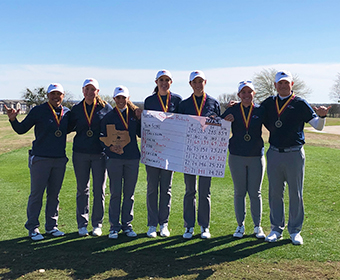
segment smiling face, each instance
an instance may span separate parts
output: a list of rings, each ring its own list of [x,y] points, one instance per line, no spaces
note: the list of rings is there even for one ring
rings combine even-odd
[[[206,80],[200,77],[198,77],[196,78],[190,82],[190,84],[194,92],[194,95],[198,97],[202,96],[204,92],[204,88],[206,84]]]
[[[89,84],[82,88],[82,89],[86,104],[92,104],[94,100],[98,94],[99,93],[99,89],[97,89],[91,84]]]
[[[127,107],[127,102],[129,99],[129,97],[121,96],[123,95],[119,95],[114,98],[116,105],[118,109],[123,109]]]
[[[157,84],[160,95],[166,95],[168,92],[172,83],[172,81],[168,76],[164,75],[160,77],[154,82]]]
[[[49,103],[55,108],[60,106],[62,102],[64,97],[64,93],[57,91],[53,91],[47,94],[47,95]]]
[[[254,98],[255,92],[250,87],[246,86],[242,88],[242,89],[238,94],[238,96],[241,100],[242,105],[246,107],[247,107],[252,104]]]
[[[286,97],[290,95],[292,91],[292,88],[294,84],[294,82],[290,82],[286,80],[280,80],[279,82],[275,83],[274,84],[276,89],[278,93],[281,97]]]

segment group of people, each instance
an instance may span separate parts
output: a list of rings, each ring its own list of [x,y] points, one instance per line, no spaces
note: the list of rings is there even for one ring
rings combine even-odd
[[[45,239],[39,231],[39,217],[42,206],[43,196],[46,188],[45,232],[55,237],[65,235],[58,227],[59,193],[62,185],[67,161],[65,150],[67,134],[75,130],[72,159],[77,184],[76,215],[79,236],[89,236],[88,228],[90,217],[90,173],[92,173],[92,184],[93,198],[91,220],[93,237],[102,235],[102,229],[106,181],[108,174],[110,191],[109,216],[110,227],[109,238],[116,239],[121,230],[129,237],[137,236],[132,227],[135,188],[138,177],[140,154],[137,139],[141,132],[141,110],[130,101],[129,90],[124,86],[119,86],[114,89],[113,98],[116,104],[114,108],[99,97],[99,82],[93,78],[84,80],[82,88],[84,99],[70,110],[62,105],[65,92],[61,84],[56,83],[50,84],[47,90],[48,101],[33,108],[21,122],[17,121],[18,110],[5,107],[13,129],[20,134],[25,133],[34,126],[35,139],[29,152],[29,164],[31,179],[31,190],[27,207],[27,221],[25,226],[31,239],[35,241]],[[285,226],[283,196],[285,184],[288,183],[290,200],[288,230],[293,244],[304,244],[300,234],[304,215],[302,194],[304,173],[304,123],[309,123],[315,128],[320,130],[324,127],[325,119],[329,108],[321,106],[314,111],[305,100],[295,95],[292,89],[294,83],[292,75],[287,71],[281,71],[276,74],[274,86],[279,94],[269,97],[259,105],[254,103],[255,88],[251,81],[239,82],[238,93],[241,102],[230,102],[226,111],[221,115],[219,102],[204,91],[207,80],[203,72],[198,70],[190,73],[189,82],[193,92],[187,99],[182,100],[181,96],[170,91],[173,80],[171,73],[167,70],[160,70],[156,75],[154,93],[145,99],[144,109],[216,118],[220,117],[232,122],[232,136],[229,141],[229,157],[228,161],[234,186],[234,204],[237,226],[234,237],[241,238],[245,234],[246,194],[249,195],[255,236],[272,243],[280,239]],[[160,236],[167,237],[171,235],[168,226],[171,204],[171,190],[173,171],[166,170],[146,165],[147,181],[147,199],[148,227],[147,236],[152,238],[157,236],[157,226],[160,225]],[[183,238],[189,239],[193,237],[196,218],[196,194],[198,190],[197,221],[201,228],[201,239],[211,238],[209,229],[211,212],[211,177],[190,175],[184,173],[185,191],[183,205],[184,231]],[[261,186],[265,170],[264,147],[262,136],[262,124],[270,131],[269,141],[270,145],[267,154],[271,232],[267,237],[261,226],[262,209]]]

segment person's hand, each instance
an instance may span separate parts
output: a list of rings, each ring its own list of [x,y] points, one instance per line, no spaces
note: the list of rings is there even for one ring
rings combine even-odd
[[[137,118],[137,119],[141,119],[141,115],[143,111],[142,109],[138,108],[137,108],[134,113],[135,113],[135,114]]]
[[[120,145],[111,145],[110,147],[110,151],[117,154],[123,154],[123,151]]]
[[[319,117],[324,117],[326,116],[328,112],[331,107],[332,106],[324,107],[326,106],[321,106],[319,107],[315,107],[313,108]]]
[[[224,119],[224,120],[232,122],[234,121],[234,116],[232,114],[228,114]]]
[[[238,101],[232,100],[230,100],[226,106],[226,108],[228,108],[233,107],[236,103],[237,105]]]
[[[20,111],[20,109],[16,110],[13,108],[9,108],[5,105],[4,105],[7,112],[7,114],[9,118],[10,121],[14,121],[19,113]]]

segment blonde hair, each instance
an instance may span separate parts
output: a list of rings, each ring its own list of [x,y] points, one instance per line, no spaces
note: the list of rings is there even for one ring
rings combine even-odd
[[[107,103],[105,100],[101,99],[101,98],[98,94],[96,97],[97,104],[99,104],[103,107],[105,107]]]

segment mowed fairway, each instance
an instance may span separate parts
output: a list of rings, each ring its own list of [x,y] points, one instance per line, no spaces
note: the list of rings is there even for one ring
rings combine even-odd
[[[304,189],[305,219],[302,235],[305,245],[295,246],[291,244],[287,230],[283,232],[284,239],[276,243],[268,243],[258,240],[251,235],[253,227],[247,198],[246,236],[241,239],[234,239],[232,235],[237,225],[234,217],[232,180],[227,166],[225,178],[212,178],[212,193],[211,240],[200,240],[200,228],[195,226],[195,237],[190,240],[183,240],[183,201],[184,189],[183,174],[178,173],[174,175],[172,205],[169,227],[172,233],[169,238],[158,237],[154,239],[146,238],[147,224],[146,199],[146,175],[144,165],[140,164],[140,173],[135,195],[135,215],[133,226],[139,237],[132,239],[120,234],[118,240],[109,240],[107,236],[109,229],[107,206],[103,228],[103,236],[82,238],[78,236],[75,216],[76,188],[71,158],[72,142],[67,143],[67,152],[69,160],[63,186],[60,196],[60,209],[59,228],[67,234],[60,238],[51,238],[47,236],[44,241],[34,242],[29,239],[24,224],[26,220],[26,208],[30,182],[27,160],[27,152],[33,137],[33,130],[26,135],[17,135],[12,131],[6,116],[0,116],[0,246],[0,279],[242,279],[340,279],[340,201],[339,197],[340,177],[340,135],[321,134],[312,132],[306,132],[306,172]],[[263,214],[262,225],[266,233],[270,232],[267,177],[263,184]],[[40,230],[44,233],[44,208],[40,217]],[[327,124],[339,125],[340,119],[328,119]],[[288,193],[286,189],[285,195],[286,209],[288,213]],[[109,201],[109,191],[107,187],[106,206]]]

